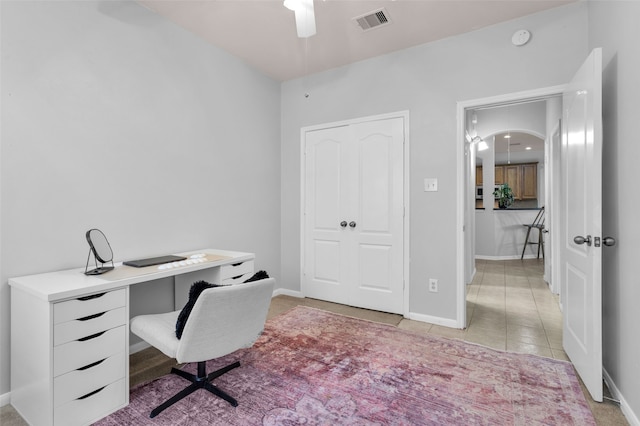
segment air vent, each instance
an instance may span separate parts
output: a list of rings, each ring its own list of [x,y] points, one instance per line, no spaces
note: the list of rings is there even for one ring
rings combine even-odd
[[[383,8],[373,11],[361,16],[352,18],[363,31],[367,31],[381,26],[388,25],[390,22],[387,11]]]

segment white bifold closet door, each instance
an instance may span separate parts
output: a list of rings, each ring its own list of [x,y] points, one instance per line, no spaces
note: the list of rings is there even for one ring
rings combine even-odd
[[[308,297],[354,306],[396,313],[403,313],[403,235],[404,119],[399,117],[371,121],[305,132],[304,233],[303,294]]]

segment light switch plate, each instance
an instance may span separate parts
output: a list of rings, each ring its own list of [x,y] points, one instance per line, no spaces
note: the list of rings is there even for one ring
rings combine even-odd
[[[438,191],[438,179],[436,178],[425,178],[424,181],[424,191],[427,192],[434,192]]]

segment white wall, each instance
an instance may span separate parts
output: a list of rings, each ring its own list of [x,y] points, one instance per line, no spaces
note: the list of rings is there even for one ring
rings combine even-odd
[[[537,102],[529,102],[513,105],[482,109],[476,111],[477,120],[476,129],[479,136],[484,137],[490,136],[500,132],[510,131],[515,132],[519,131],[544,137],[546,125],[545,120],[546,101],[539,101]]]
[[[423,45],[282,84],[282,220],[282,284],[292,290],[300,290],[300,127],[402,110],[410,110],[410,153],[411,238],[410,247],[410,312],[456,320],[456,201],[457,175],[456,144],[464,143],[456,137],[456,102],[566,83],[587,55],[586,27],[587,23],[586,4],[578,3],[462,35]],[[534,36],[525,47],[517,48],[511,44],[512,33],[526,27]],[[426,193],[421,190],[424,177],[439,178],[439,191]],[[440,289],[439,293],[428,293],[426,283],[428,276],[439,279]]]
[[[117,261],[208,247],[256,252],[256,266],[279,277],[280,202],[279,195],[280,84],[256,72],[238,60],[131,1],[91,1],[2,2],[1,41],[2,58],[1,259],[0,395],[9,391],[9,277],[83,266],[89,249],[83,233],[94,226],[104,231],[111,244]],[[154,300],[172,303],[170,285],[163,281],[131,292],[135,312],[165,309],[154,305]]]
[[[488,209],[476,211],[476,257],[483,259],[517,259],[521,257],[526,236],[527,228],[522,224],[531,224],[540,210],[498,210]],[[529,245],[524,253],[526,258],[537,256],[537,245]],[[530,242],[538,242],[538,231],[533,229],[529,238]]]
[[[640,2],[604,1],[589,1],[589,48],[603,47],[603,236],[614,236],[618,241],[616,247],[603,248],[603,354],[604,368],[615,384],[622,400],[622,408],[632,424],[640,424],[640,370],[637,365],[640,358],[640,342],[638,331],[640,292],[638,273],[640,226],[637,213],[640,209],[640,200],[638,196],[640,141],[638,134],[638,113],[640,58],[638,43],[640,32],[637,20],[640,15]]]

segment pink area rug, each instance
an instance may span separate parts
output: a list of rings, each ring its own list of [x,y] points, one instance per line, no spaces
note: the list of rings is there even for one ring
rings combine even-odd
[[[236,408],[200,389],[154,418],[147,418],[150,410],[187,385],[187,381],[175,375],[169,375],[131,389],[131,405],[100,421],[100,425],[440,425],[596,425],[571,364],[567,362],[529,355],[502,352],[456,340],[405,331],[392,327],[305,307],[297,307],[267,322],[264,333],[253,347],[207,363],[208,371],[239,360],[242,366],[213,381],[240,401]],[[195,365],[186,365],[185,369],[195,372]]]

